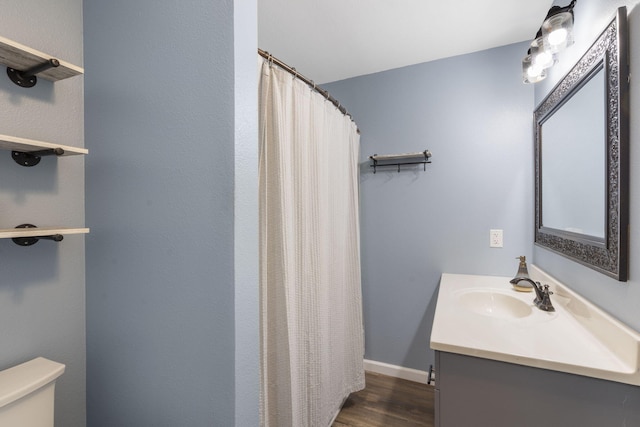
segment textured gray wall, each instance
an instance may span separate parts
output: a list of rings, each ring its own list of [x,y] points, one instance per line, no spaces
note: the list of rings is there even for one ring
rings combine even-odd
[[[640,139],[640,119],[638,115],[640,102],[640,87],[633,78],[630,88],[630,230],[629,235],[630,265],[628,282],[619,282],[584,266],[540,247],[534,247],[534,261],[543,269],[636,330],[640,330],[640,265],[637,261],[640,253],[640,228],[637,223],[640,213],[640,153],[635,143]],[[618,7],[627,5],[629,35],[630,70],[632,77],[640,67],[640,9],[636,1],[604,0],[580,0],[575,7],[575,44],[562,54],[560,61],[552,70],[547,79],[535,86],[536,104],[542,101],[553,87],[573,66],[590,46],[610,21]]]
[[[0,370],[42,355],[66,365],[66,373],[58,380],[55,411],[57,426],[80,427],[85,425],[85,236],[73,235],[58,243],[44,241],[30,247],[18,247],[8,239],[0,241]],[[12,162],[9,151],[1,151],[0,156],[0,228],[11,228],[25,222],[41,226],[84,226],[84,157],[78,156],[58,159],[46,158],[35,168],[23,168]],[[83,103],[83,76],[54,83],[42,80],[34,88],[22,89],[8,79],[2,65],[0,79],[0,134],[29,138],[80,147],[84,146]],[[54,2],[39,0],[27,1],[7,0],[2,2],[0,17],[0,35],[77,65],[83,66],[82,21],[82,0],[62,0]]]
[[[502,275],[516,274],[518,255],[530,255],[533,236],[533,147],[531,141],[531,118],[534,88],[521,84],[520,63],[526,45],[518,44],[337,82],[325,86],[353,115],[361,131],[361,231],[363,292],[367,359],[424,370],[434,361],[428,345],[439,278],[442,272]],[[367,159],[370,154],[388,154],[421,151],[426,148],[432,151],[433,157],[425,172],[419,167],[398,172],[393,169],[372,173]],[[489,230],[493,228],[504,229],[504,249],[489,248]]]
[[[234,17],[234,1],[202,1],[185,5],[178,2],[85,0],[86,111],[87,141],[93,156],[87,164],[87,219],[95,232],[87,242],[87,336],[88,418],[90,426],[231,426],[237,421],[257,425],[258,395],[257,285],[255,279],[257,244],[254,237],[234,234],[234,227],[255,226],[257,201],[249,190],[234,200],[234,189],[249,187],[249,182],[257,183],[255,119],[235,118],[236,111],[256,115],[255,28],[234,39],[234,24],[255,27],[255,2],[243,4]],[[234,254],[244,257],[235,266]]]

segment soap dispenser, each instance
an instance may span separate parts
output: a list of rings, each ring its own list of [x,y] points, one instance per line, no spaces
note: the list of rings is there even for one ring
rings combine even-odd
[[[510,282],[513,286],[515,290],[523,292],[529,292],[533,291],[533,286],[526,281],[521,281],[521,279],[530,279],[528,272],[525,256],[520,256],[515,258],[520,260],[520,261],[517,273],[515,277]]]

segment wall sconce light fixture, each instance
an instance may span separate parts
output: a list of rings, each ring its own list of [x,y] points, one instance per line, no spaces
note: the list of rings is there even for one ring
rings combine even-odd
[[[557,54],[569,46],[573,44],[573,20],[574,18],[573,9],[577,0],[572,0],[570,4],[564,7],[554,6],[550,8],[545,19],[531,44],[526,57],[522,60],[523,80],[524,83],[536,83],[546,78],[546,70],[557,63]]]

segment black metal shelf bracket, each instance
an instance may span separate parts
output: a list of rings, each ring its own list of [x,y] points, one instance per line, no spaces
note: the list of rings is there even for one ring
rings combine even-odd
[[[48,235],[28,237],[22,237],[12,238],[12,241],[16,244],[20,246],[29,246],[33,245],[42,239],[47,240],[51,240],[57,242],[62,241],[64,237],[60,234],[55,234],[53,235]],[[35,225],[29,224],[22,224],[14,228],[37,228]]]
[[[37,82],[36,74],[37,74],[52,68],[58,67],[60,64],[57,59],[51,58],[48,61],[23,71],[17,70],[11,67],[7,67],[7,73],[10,79],[18,86],[28,88],[35,86]]]
[[[42,156],[53,156],[51,155],[60,156],[65,153],[64,149],[60,148],[53,148],[51,149],[47,149],[35,151],[28,152],[16,151],[12,151],[12,157],[15,162],[20,165],[25,167],[29,167],[37,165],[40,161]]]
[[[400,165],[415,165],[422,164],[424,167],[424,171],[426,171],[426,164],[430,163],[431,152],[427,149],[422,152],[399,155],[395,155],[379,156],[377,153],[369,157],[372,163],[370,166],[374,168],[374,175],[376,172],[378,167],[384,167],[397,166],[398,174],[400,171]],[[418,161],[415,159],[421,159]]]

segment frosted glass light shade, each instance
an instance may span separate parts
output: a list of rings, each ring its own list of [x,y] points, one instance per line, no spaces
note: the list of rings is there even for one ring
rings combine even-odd
[[[527,55],[522,62],[523,82],[527,84],[536,83],[546,78],[546,70],[539,65],[534,64],[532,60],[532,55]]]
[[[572,32],[573,26],[573,12],[561,12],[547,19],[541,26],[544,49],[552,53],[556,53],[561,51],[573,44],[573,36]]]
[[[532,58],[532,62],[534,65],[542,67],[544,69],[550,68],[557,63],[556,55],[548,50],[545,50],[543,40],[541,36],[533,40],[530,46],[530,53]]]

